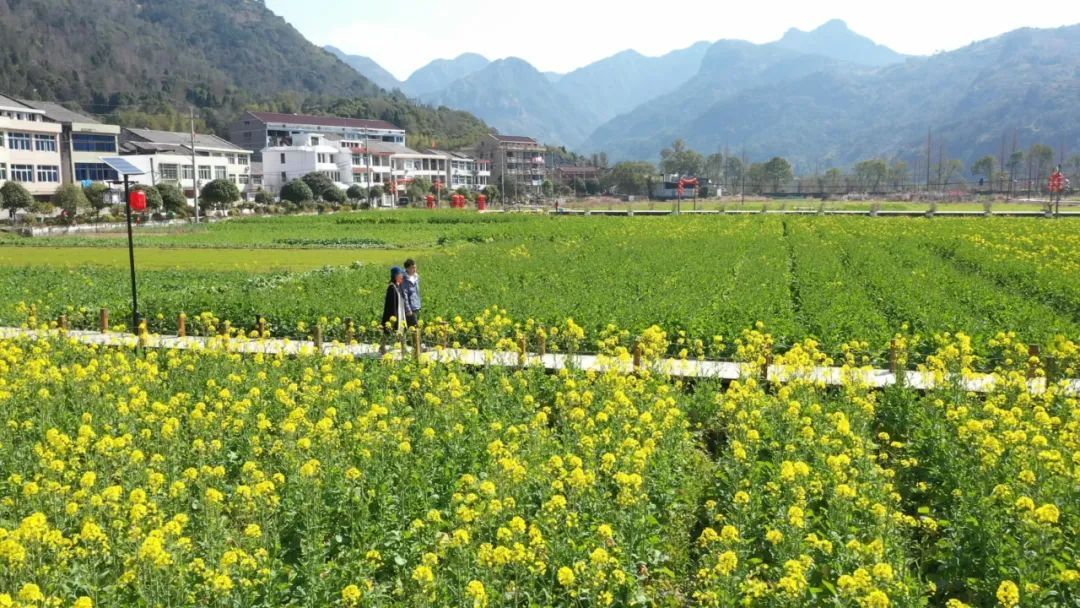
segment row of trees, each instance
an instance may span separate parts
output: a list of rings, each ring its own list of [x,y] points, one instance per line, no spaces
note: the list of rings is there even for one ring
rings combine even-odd
[[[797,188],[803,191],[836,192],[876,192],[909,190],[921,187],[942,190],[961,184],[976,184],[983,189],[1009,192],[1022,187],[1044,190],[1049,176],[1055,167],[1054,149],[1042,144],[1035,144],[1026,150],[1014,150],[1006,156],[1003,150],[998,158],[988,154],[974,162],[968,174],[962,160],[948,157],[943,145],[927,158],[915,158],[913,163],[900,159],[866,159],[846,169],[836,167],[802,176],[798,185],[793,186],[794,172],[790,163],[780,156],[763,163],[749,163],[743,158],[725,151],[706,156],[689,148],[683,140],[677,140],[662,151],[659,172],[665,175],[703,176],[725,192],[776,192]],[[609,179],[620,192],[634,194],[647,192],[649,179],[658,173],[651,163],[625,162],[614,165]],[[1069,157],[1062,164],[1062,170],[1074,181],[1080,180],[1080,154]]]
[[[398,193],[393,182],[386,182],[380,186],[373,186],[366,188],[358,184],[353,184],[346,190],[341,190],[325,173],[311,172],[284,185],[280,193],[281,200],[296,204],[319,201],[337,205],[347,201],[358,203],[366,200],[369,204],[385,196],[396,197]],[[421,203],[429,194],[445,197],[449,194],[444,187],[440,193],[435,184],[425,178],[418,178],[411,181],[406,188],[406,195],[413,203]],[[487,186],[483,192],[492,203],[500,199],[500,192],[496,186]],[[463,187],[454,192],[471,198],[475,193]],[[260,191],[268,200],[261,200],[258,194],[255,202],[264,204],[272,201],[267,194]]]
[[[0,207],[7,211],[12,219],[18,211],[26,211],[41,217],[52,216],[58,208],[69,222],[80,216],[97,215],[112,205],[111,189],[106,183],[96,182],[86,187],[76,184],[66,184],[59,187],[48,201],[35,199],[21,183],[9,181],[0,186]],[[185,216],[189,211],[187,199],[179,187],[173,184],[163,183],[155,186],[138,184],[131,186],[130,191],[143,191],[147,197],[147,208],[153,212],[163,212]],[[242,197],[238,187],[229,180],[220,179],[207,182],[200,191],[200,205],[203,211],[232,204]]]

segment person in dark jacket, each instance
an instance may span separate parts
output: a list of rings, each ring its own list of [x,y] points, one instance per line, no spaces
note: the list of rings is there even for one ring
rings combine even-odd
[[[395,266],[390,270],[390,281],[387,288],[382,319],[382,324],[386,338],[394,334],[404,331],[406,318],[408,313],[406,300],[400,286],[404,282],[405,272],[401,267]]]

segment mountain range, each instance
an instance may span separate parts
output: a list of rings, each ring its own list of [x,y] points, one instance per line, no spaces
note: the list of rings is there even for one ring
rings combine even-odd
[[[195,108],[201,127],[224,134],[228,124],[247,109],[324,114],[384,119],[407,128],[421,146],[425,140],[466,146],[479,140],[490,128],[470,114],[454,110],[430,108],[399,93],[388,92],[355,70],[370,70],[372,66],[349,66],[312,43],[258,0],[0,0],[0,95],[52,101],[129,126],[187,130],[189,106]]]
[[[676,139],[685,139],[692,147],[707,152],[744,149],[751,159],[785,156],[805,171],[823,165],[844,165],[872,157],[909,157],[924,151],[927,129],[932,129],[948,155],[968,161],[984,154],[998,154],[1003,134],[1029,144],[1038,140],[1080,149],[1080,122],[1075,119],[1075,101],[1080,93],[1080,26],[1041,30],[1024,29],[928,57],[902,55],[849,29],[843,21],[832,20],[810,31],[791,29],[775,42],[760,45],[734,40],[698,43],[660,57],[646,57],[630,49],[566,74],[543,73],[517,58],[492,62],[475,55],[434,62],[409,78],[400,89],[424,102],[468,110],[504,133],[523,134],[585,152],[607,152],[609,159],[657,159],[660,150]]]

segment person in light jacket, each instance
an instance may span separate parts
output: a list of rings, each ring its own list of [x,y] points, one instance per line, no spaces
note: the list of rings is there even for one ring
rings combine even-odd
[[[420,285],[420,275],[418,274],[416,264],[414,260],[410,258],[405,261],[404,265],[405,273],[405,277],[401,287],[402,292],[405,297],[407,312],[406,322],[408,327],[416,327],[419,321],[422,303]]]
[[[386,338],[396,333],[400,333],[404,331],[408,311],[405,297],[400,287],[404,281],[405,272],[401,267],[395,266],[390,270],[390,281],[387,288],[382,319],[382,324]]]

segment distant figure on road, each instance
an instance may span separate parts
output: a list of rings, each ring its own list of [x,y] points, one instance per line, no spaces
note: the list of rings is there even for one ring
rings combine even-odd
[[[406,275],[402,284],[401,289],[405,297],[405,301],[407,310],[406,323],[408,327],[414,327],[418,325],[422,303],[420,285],[420,276],[417,271],[416,262],[410,258],[405,261],[404,266]]]
[[[404,281],[405,272],[401,267],[393,266],[390,272],[390,281],[387,288],[382,319],[382,324],[385,338],[404,331],[407,313],[407,307],[404,295],[400,287]],[[383,351],[386,346],[384,340]]]

